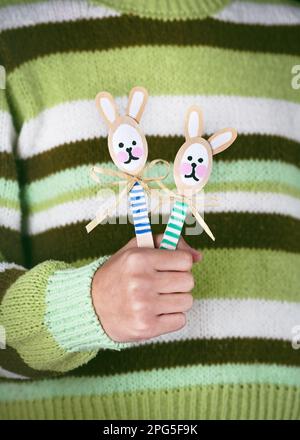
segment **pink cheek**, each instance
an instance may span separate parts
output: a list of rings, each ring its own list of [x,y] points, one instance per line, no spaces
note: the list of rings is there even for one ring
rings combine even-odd
[[[143,148],[139,147],[135,147],[134,149],[133,147],[132,153],[134,156],[139,158],[143,156],[144,151]]]
[[[190,164],[188,163],[182,163],[180,167],[180,170],[181,174],[186,175],[191,173],[192,172],[192,168]]]
[[[122,151],[118,153],[117,156],[118,161],[122,163],[126,162],[128,159],[128,154],[126,152]]]
[[[207,172],[207,167],[203,165],[198,165],[196,168],[196,176],[202,178],[204,178],[206,176]]]

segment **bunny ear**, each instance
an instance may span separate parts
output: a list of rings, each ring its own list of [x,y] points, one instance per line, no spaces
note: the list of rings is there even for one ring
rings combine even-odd
[[[108,126],[111,126],[119,116],[116,105],[114,99],[110,93],[106,92],[100,92],[96,97],[96,103],[97,107],[105,121]]]
[[[191,106],[188,110],[186,117],[185,124],[185,135],[186,139],[194,138],[197,137],[201,137],[203,132],[203,119],[202,112],[200,108],[196,106]]]
[[[126,114],[134,119],[138,122],[139,122],[143,113],[144,109],[145,106],[148,99],[148,94],[147,90],[142,87],[134,87],[131,91],[129,97],[128,106],[127,104]]]
[[[210,144],[213,151],[213,155],[217,154],[223,151],[229,147],[235,140],[237,136],[237,133],[235,129],[231,128],[226,128],[221,130],[220,130],[209,138],[208,141]]]

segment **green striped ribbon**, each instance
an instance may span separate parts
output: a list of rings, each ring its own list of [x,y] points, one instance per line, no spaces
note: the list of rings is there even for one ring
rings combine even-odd
[[[160,245],[160,249],[175,250],[177,246],[185,220],[187,213],[188,206],[185,202],[175,201],[164,235]]]

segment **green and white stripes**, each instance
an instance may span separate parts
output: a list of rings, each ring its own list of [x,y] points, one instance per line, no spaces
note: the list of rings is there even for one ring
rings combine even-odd
[[[164,139],[169,136],[181,138],[182,134],[180,128],[185,110],[194,103],[204,108],[207,114],[206,121],[206,131],[210,134],[216,131],[218,127],[230,123],[237,127],[239,135],[252,136],[276,136],[281,137],[275,147],[275,151],[287,138],[295,142],[300,142],[300,136],[295,123],[300,113],[300,105],[282,100],[269,99],[238,96],[206,96],[194,95],[180,95],[154,96],[150,97],[147,111],[143,117],[143,125],[147,137]],[[74,101],[74,95],[69,98],[73,101],[58,105],[43,111],[23,125],[18,142],[18,152],[21,159],[29,159],[45,153],[52,152],[61,146],[71,145],[75,143],[93,141],[97,139],[103,140],[106,136],[106,128],[95,111],[93,99]],[[123,109],[126,102],[125,98],[117,98],[118,105]],[[41,133],[39,129],[40,124],[45,124],[45,128]],[[67,117],[69,124],[62,124]],[[174,107],[178,108],[176,114],[172,111]],[[88,116],[86,124],[81,123]],[[106,152],[101,150],[101,158]],[[272,113],[272,118],[268,117]]]
[[[187,213],[188,205],[184,202],[178,201],[176,200],[173,207],[169,220],[160,245],[160,248],[163,249],[175,250],[177,246],[185,220]]]
[[[22,96],[33,93],[37,83],[44,99],[30,103],[23,99],[16,104],[16,115],[19,125],[35,117],[42,111],[66,102],[91,99],[96,95],[98,90],[107,89],[117,96],[124,96],[126,92],[124,84],[136,84],[143,76],[143,85],[152,92],[152,96],[179,94],[184,95],[208,95],[215,96],[220,94],[230,96],[259,98],[289,101],[299,104],[300,98],[291,85],[291,67],[299,62],[299,56],[244,52],[201,46],[182,47],[172,46],[131,47],[104,51],[53,54],[27,62],[8,75],[8,84],[14,95]],[[164,66],[164,74],[160,75],[157,71],[152,72],[141,67],[147,64],[149,57],[156,60],[157,65]],[[112,64],[116,65],[118,70],[123,72],[122,79],[116,75],[112,76],[109,67]],[[273,74],[271,83],[268,75],[262,76],[260,82],[254,81],[264,70]],[[69,87],[60,89],[55,80],[57,76],[63,84],[69,82]],[[85,80],[95,74],[100,78],[96,83]],[[247,78],[242,73],[245,65],[247,65]],[[227,82],[226,77],[234,77],[236,81]],[[132,70],[125,69],[128,63],[132,66]],[[64,63],[68,63],[69,70],[64,69]],[[210,70],[216,72],[213,76],[209,74]],[[253,111],[251,117],[257,117]],[[167,80],[173,78],[172,84]],[[206,112],[209,121],[211,116]],[[226,76],[219,73],[226,72]],[[221,105],[220,111],[224,111]],[[260,111],[259,105],[256,111]],[[277,117],[274,111],[273,117]],[[283,111],[281,117],[285,117]],[[31,71],[35,72],[33,77]]]
[[[247,384],[274,384],[290,386],[300,386],[300,380],[299,367],[285,367],[277,368],[273,366],[257,365],[253,365],[227,364],[229,365],[201,366],[196,366],[172,369],[168,370],[158,370],[145,373],[141,372],[124,375],[124,377],[117,375],[108,378],[102,377],[95,383],[94,378],[63,378],[57,381],[46,381],[34,383],[6,384],[2,385],[3,393],[1,395],[0,400],[17,401],[21,389],[25,399],[30,400],[39,399],[42,395],[46,398],[54,398],[62,395],[67,397],[75,395],[89,396],[90,395],[107,395],[120,392],[125,393],[151,390],[158,391],[162,389],[160,385],[162,381],[165,383],[164,390],[192,386],[202,386],[228,384],[238,384],[242,383]]]

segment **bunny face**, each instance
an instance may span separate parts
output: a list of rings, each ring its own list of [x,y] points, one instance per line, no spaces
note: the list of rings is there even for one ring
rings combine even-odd
[[[144,168],[147,159],[148,149],[146,139],[142,132],[138,128],[138,124],[133,121],[132,118],[125,117],[121,118],[122,122],[118,122],[115,129],[110,132],[108,140],[110,154],[116,166],[123,171],[132,174],[136,174]]]
[[[209,178],[211,172],[212,158],[211,150],[209,144],[203,138],[196,142],[187,142],[181,147],[176,156],[174,164],[174,174],[176,185],[187,190],[189,189],[195,191],[203,187]]]
[[[96,102],[103,117],[109,127],[108,145],[111,157],[115,164],[121,171],[134,175],[138,175],[144,167],[147,160],[148,152],[148,148],[146,139],[140,128],[138,123],[143,111],[148,95],[145,89],[136,86],[130,93],[129,100],[126,112],[126,116],[119,116],[116,107],[113,97],[106,92],[101,92],[96,98]]]
[[[175,158],[174,165],[174,178],[177,188],[183,195],[188,193],[192,194],[202,189],[209,179],[212,169],[213,155],[218,153],[229,147],[233,142],[237,135],[235,130],[230,128],[219,131],[207,141],[201,137],[203,129],[202,113],[198,107],[193,106],[188,110],[185,126],[186,141],[179,150]]]

